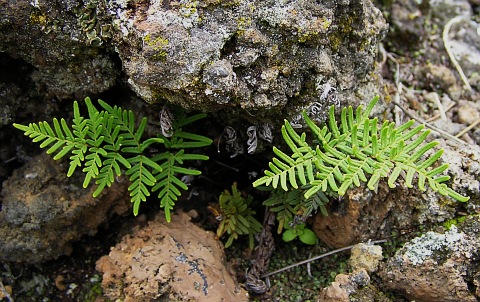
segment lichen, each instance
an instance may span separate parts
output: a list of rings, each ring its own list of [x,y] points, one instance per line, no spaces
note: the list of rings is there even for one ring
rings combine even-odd
[[[154,54],[150,56],[151,59],[159,61],[165,61],[168,55],[168,54],[167,50],[169,45],[169,41],[167,38],[160,36],[152,40],[152,38],[150,34],[148,34],[144,36],[143,40],[145,44],[146,45],[150,47],[151,47],[154,52]]]
[[[464,232],[459,234],[456,226],[452,225],[449,231],[444,234],[441,234],[433,232],[428,232],[423,236],[415,238],[404,246],[405,251],[404,255],[413,265],[421,264],[428,259],[432,258],[436,252],[446,256],[453,251],[454,247],[461,246],[463,241],[466,240]]]
[[[249,18],[241,17],[237,19],[237,34],[239,35],[243,35],[245,32],[247,28],[251,26],[252,22],[251,18]]]

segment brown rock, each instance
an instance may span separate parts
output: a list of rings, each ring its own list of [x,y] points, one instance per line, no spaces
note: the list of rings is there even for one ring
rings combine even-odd
[[[322,290],[319,297],[319,302],[347,302],[351,301],[349,296],[355,293],[359,287],[367,286],[370,282],[370,278],[368,274],[363,268],[350,274],[339,274],[335,277],[335,281],[329,286],[323,289]]]
[[[248,301],[248,294],[240,288],[226,267],[222,245],[215,237],[213,233],[207,232],[190,222],[190,217],[186,214],[173,215],[171,223],[166,223],[164,217],[160,214],[143,229],[138,229],[131,235],[125,236],[122,241],[114,247],[108,256],[103,256],[97,263],[97,269],[103,273],[102,285],[105,293],[112,300],[121,299],[125,301],[157,301],[162,298],[171,301]]]
[[[97,198],[92,198],[93,188],[83,189],[82,185],[84,174],[76,173],[70,178],[66,176],[66,165],[60,161],[54,161],[50,155],[43,154],[33,159],[24,166],[15,170],[12,176],[3,183],[3,200],[0,215],[0,261],[13,262],[38,263],[56,258],[62,255],[69,255],[72,250],[71,244],[85,235],[95,235],[98,226],[106,221],[114,214],[122,214],[129,210],[130,202],[127,192],[128,182],[120,183],[116,182]]]
[[[475,106],[475,103],[466,101],[462,101],[458,103],[460,104],[459,105],[457,113],[458,115],[458,120],[459,122],[467,125],[467,126],[475,122],[480,119],[480,113],[479,109]]]

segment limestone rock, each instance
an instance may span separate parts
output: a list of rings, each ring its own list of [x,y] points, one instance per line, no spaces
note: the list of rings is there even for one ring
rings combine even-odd
[[[98,198],[91,197],[92,191],[83,189],[81,175],[75,175],[70,178],[66,177],[66,166],[52,159],[50,155],[44,154],[35,158],[24,166],[15,170],[12,176],[4,182],[2,191],[3,199],[0,212],[0,261],[11,262],[40,263],[70,253],[72,243],[79,240],[84,235],[95,235],[98,226],[116,213],[120,214],[129,210],[129,200],[127,192],[127,182],[117,183]]]
[[[351,255],[349,260],[349,264],[352,268],[353,271],[364,269],[368,272],[371,273],[376,271],[378,267],[380,262],[383,258],[382,252],[382,248],[380,245],[376,245],[360,243],[351,248]]]
[[[318,301],[321,302],[342,302],[365,301],[376,301],[385,302],[390,301],[387,297],[372,285],[370,283],[370,278],[368,274],[364,269],[361,269],[349,274],[340,274],[335,277],[335,281],[333,282],[327,287],[321,290]]]
[[[378,267],[380,259],[383,259],[381,246],[377,245],[365,244],[361,243],[356,245],[352,248],[349,263],[352,273],[346,274],[338,274],[333,282],[327,287],[321,290],[318,301],[325,302],[373,301],[390,301],[384,294],[377,289],[374,285],[370,284],[370,278],[369,273],[375,272]]]
[[[170,301],[248,301],[248,294],[236,284],[235,280],[225,265],[225,257],[221,243],[215,237],[213,233],[207,232],[190,222],[190,218],[187,214],[173,215],[170,223],[165,222],[164,214],[160,214],[143,229],[138,229],[131,234],[124,237],[122,241],[113,248],[108,256],[103,256],[97,263],[97,269],[103,273],[102,285],[105,293],[112,300],[122,299],[122,301],[157,301],[164,299]]]
[[[385,35],[387,26],[380,11],[368,0],[335,1],[326,3],[310,0],[297,0],[288,2],[251,0],[243,1],[196,1],[184,0],[176,2],[153,1],[97,0],[79,1],[65,0],[9,1],[0,4],[0,51],[33,67],[30,76],[36,86],[36,90],[49,97],[64,98],[81,98],[110,89],[119,80],[122,71],[131,88],[147,102],[154,103],[166,100],[184,107],[209,111],[226,108],[253,110],[281,120],[277,113],[285,107],[294,111],[320,100],[324,109],[335,102],[321,99],[326,86],[335,88],[340,98],[350,103],[366,102],[378,93],[378,78],[375,74],[374,65],[377,44]]]
[[[477,258],[480,242],[462,232],[458,232],[456,227],[452,226],[450,230],[444,234],[429,232],[422,236],[415,238],[398,251],[394,257],[390,258],[384,266],[378,272],[388,288],[401,293],[410,300],[421,302],[434,301],[458,301],[473,302],[478,300],[474,294],[470,292],[468,284],[475,273],[472,269],[473,263]]]
[[[475,122],[480,119],[480,104],[477,105],[477,104],[473,102],[465,101],[461,100],[459,103],[458,112],[457,110],[458,118],[459,122],[463,124],[469,125]]]

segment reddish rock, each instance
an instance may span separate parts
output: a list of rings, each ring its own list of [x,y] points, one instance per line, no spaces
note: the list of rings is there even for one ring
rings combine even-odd
[[[114,247],[108,256],[103,256],[97,263],[97,269],[103,273],[102,285],[105,293],[111,300],[134,301],[156,301],[164,299],[171,301],[248,301],[248,294],[237,283],[225,264],[225,257],[222,244],[215,239],[215,235],[200,228],[190,222],[190,217],[186,214],[173,215],[170,223],[165,222],[164,214],[160,214],[144,228],[135,230],[132,234],[124,237],[122,241]]]

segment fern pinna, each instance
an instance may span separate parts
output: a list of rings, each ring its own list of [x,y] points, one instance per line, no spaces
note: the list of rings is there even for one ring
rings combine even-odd
[[[282,136],[293,153],[289,155],[274,147],[275,158],[269,164],[270,169],[265,171],[265,175],[252,184],[256,187],[262,185],[270,186],[288,191],[290,186],[297,190],[301,186],[304,190],[304,196],[307,200],[318,192],[333,192],[341,196],[353,185],[360,186],[360,182],[366,182],[369,189],[374,190],[380,179],[388,177],[387,184],[393,189],[399,176],[405,178],[405,185],[411,189],[416,174],[419,189],[425,192],[427,183],[434,191],[462,202],[469,200],[450,188],[445,183],[450,177],[442,174],[449,166],[445,163],[436,167],[435,163],[442,156],[443,150],[439,150],[430,155],[426,153],[436,146],[438,142],[423,143],[430,132],[422,125],[414,127],[413,119],[397,128],[393,122],[385,121],[379,129],[377,118],[368,118],[378,100],[376,96],[369,104],[364,112],[360,105],[354,113],[353,107],[343,108],[339,126],[335,118],[334,107],[330,108],[328,126],[319,127],[303,112],[304,120],[315,137],[312,145],[308,143],[305,133],[298,135],[287,120],[282,127]]]
[[[134,215],[138,214],[140,204],[154,191],[160,190],[159,196],[161,207],[164,208],[167,221],[170,221],[170,212],[181,190],[186,190],[187,186],[176,177],[176,173],[191,175],[198,175],[201,171],[182,167],[184,161],[193,160],[208,160],[207,156],[195,154],[185,154],[184,148],[194,148],[206,146],[213,142],[209,138],[184,132],[182,127],[204,117],[204,113],[187,118],[183,118],[174,123],[174,134],[171,138],[167,138],[162,135],[141,140],[147,124],[147,119],[143,118],[137,127],[135,122],[134,113],[116,106],[112,107],[101,100],[97,100],[103,110],[99,111],[92,103],[90,99],[86,97],[85,101],[88,111],[88,118],[81,116],[78,103],[74,101],[74,111],[73,124],[70,129],[65,119],[53,119],[53,129],[48,122],[30,123],[28,126],[14,123],[15,127],[21,130],[35,142],[41,142],[40,148],[49,147],[46,154],[51,154],[57,152],[53,158],[58,160],[71,152],[69,169],[66,176],[70,177],[80,166],[85,174],[83,185],[84,189],[95,179],[97,187],[92,195],[96,198],[105,188],[112,185],[116,176],[121,176],[124,170],[131,183],[129,189]],[[161,144],[168,150],[150,158],[145,151],[153,144]]]

